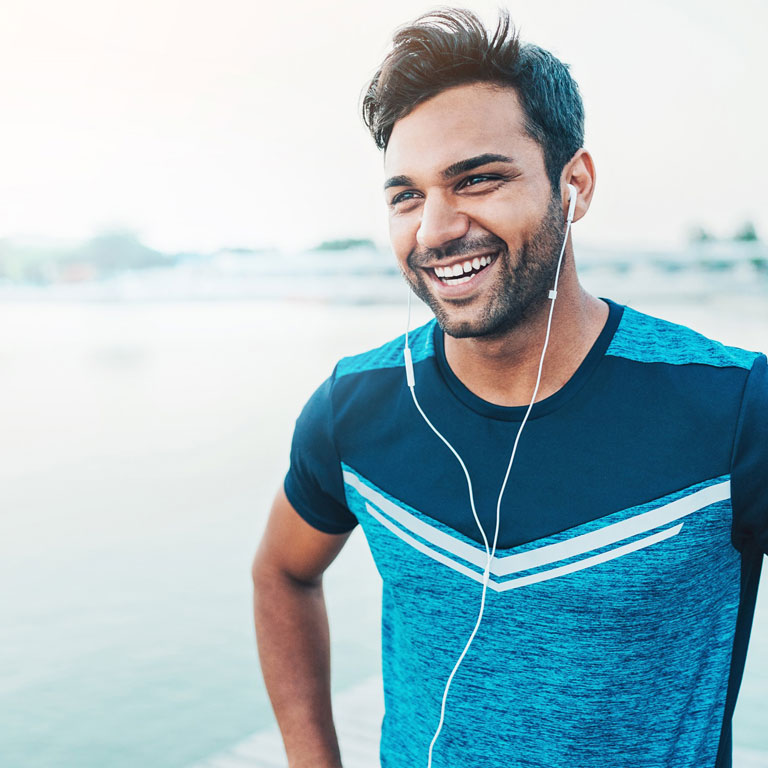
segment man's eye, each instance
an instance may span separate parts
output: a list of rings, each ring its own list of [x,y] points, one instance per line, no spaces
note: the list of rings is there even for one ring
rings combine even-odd
[[[468,177],[462,182],[461,186],[473,186],[480,183],[487,181],[493,181],[498,179],[499,177],[495,175],[489,174],[481,174]]]
[[[417,197],[417,193],[410,191],[404,191],[394,196],[391,201],[391,205],[396,205],[399,203],[407,201],[413,199]]]

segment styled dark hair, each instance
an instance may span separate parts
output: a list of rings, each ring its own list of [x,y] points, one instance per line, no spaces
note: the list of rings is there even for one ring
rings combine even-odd
[[[525,131],[542,146],[547,174],[553,189],[558,189],[563,168],[583,144],[584,112],[579,89],[565,65],[549,52],[535,45],[521,43],[506,10],[501,10],[496,30],[491,37],[476,14],[466,9],[444,8],[424,15],[395,33],[392,48],[367,87],[362,104],[363,119],[379,149],[386,149],[394,124],[421,103],[451,87],[478,82],[514,88],[525,114]]]

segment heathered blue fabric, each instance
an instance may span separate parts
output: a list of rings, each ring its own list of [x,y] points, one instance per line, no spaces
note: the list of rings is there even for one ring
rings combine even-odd
[[[686,329],[609,302],[609,319],[593,348],[564,387],[532,408],[501,507],[498,560],[509,572],[493,576],[484,622],[449,695],[445,726],[436,746],[434,768],[630,768],[730,768],[730,726],[743,670],[763,553],[768,549],[768,379],[765,357],[721,345]],[[383,768],[426,767],[427,749],[437,723],[443,686],[472,629],[479,606],[484,549],[469,508],[466,482],[457,461],[421,420],[405,384],[401,338],[371,352],[345,359],[312,397],[297,422],[285,490],[293,506],[311,525],[333,534],[361,523],[383,581],[382,645],[386,712],[382,742]],[[486,531],[492,531],[499,487],[525,407],[505,408],[485,402],[465,388],[448,366],[439,329],[432,322],[410,334],[419,400],[428,415],[464,458],[473,481],[477,511]],[[651,510],[705,496],[714,499],[678,519],[643,528]],[[552,547],[570,546],[570,555],[511,573],[511,564]],[[587,550],[573,547],[616,525],[623,531],[632,523],[636,531]]]
[[[438,740],[433,759],[434,768],[461,766],[556,766],[650,768],[697,768],[714,765],[725,701],[734,624],[739,602],[739,556],[730,543],[730,502],[722,500],[685,517],[680,533],[666,541],[578,572],[504,593],[487,592],[484,622],[454,682],[448,702],[444,732]],[[437,724],[443,686],[471,631],[479,608],[481,585],[416,551],[370,516],[365,499],[347,484],[347,501],[363,527],[384,583],[383,654],[387,714],[382,733],[382,767],[399,768],[426,765],[427,748]],[[514,550],[501,550],[499,556],[548,545],[642,513],[725,478],[719,478]]]
[[[686,327],[652,317],[627,307],[624,311],[620,325],[610,345],[606,354],[646,363],[665,363],[677,365],[700,364],[722,367],[734,366],[749,369],[759,353],[728,346],[708,338]]]
[[[405,336],[403,335],[375,349],[356,355],[343,358],[338,363],[336,376],[340,377],[354,373],[387,368],[402,367],[404,363],[403,353]],[[414,364],[434,355],[433,336],[435,321],[433,320],[409,333],[409,344]]]

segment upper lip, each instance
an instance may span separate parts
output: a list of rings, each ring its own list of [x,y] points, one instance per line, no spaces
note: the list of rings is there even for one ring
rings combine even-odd
[[[460,256],[452,261],[442,260],[432,264],[424,265],[420,268],[425,269],[433,269],[436,267],[452,267],[457,264],[462,264],[468,261],[470,262],[477,258],[494,256],[498,253],[498,249]]]

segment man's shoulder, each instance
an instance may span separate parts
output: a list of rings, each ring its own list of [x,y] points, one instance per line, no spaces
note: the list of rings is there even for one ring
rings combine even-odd
[[[342,358],[337,364],[335,372],[336,379],[355,374],[361,374],[366,372],[400,367],[404,365],[403,353],[405,341],[404,334],[379,346],[360,353]],[[434,331],[435,321],[434,319],[410,332],[408,340],[414,364],[434,355]]]
[[[375,397],[391,384],[392,377],[368,374],[390,370],[394,372],[398,368],[404,368],[404,351],[405,336],[404,334],[385,343],[357,354],[342,357],[336,364],[332,372],[317,388],[305,405],[304,412],[318,418],[324,414],[324,419],[335,410],[335,405],[353,395],[357,403],[360,397],[367,398]],[[409,332],[409,344],[414,364],[424,361],[434,355],[434,327],[436,322],[434,319]]]
[[[605,354],[642,363],[665,363],[671,365],[684,365],[697,364],[721,368],[728,367],[750,369],[761,353],[723,344],[688,327],[625,307],[617,329]]]

